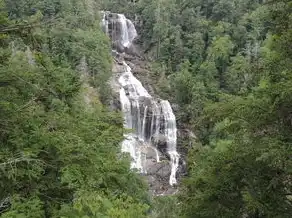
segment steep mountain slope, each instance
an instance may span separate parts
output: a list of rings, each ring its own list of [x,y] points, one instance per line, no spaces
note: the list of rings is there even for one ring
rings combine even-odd
[[[187,217],[290,217],[292,213],[291,192],[291,124],[290,120],[291,110],[291,54],[291,15],[292,5],[290,0],[269,0],[265,1],[247,0],[218,0],[206,1],[202,0],[166,1],[141,0],[134,3],[130,1],[107,1],[105,6],[132,17],[136,24],[140,37],[137,42],[141,44],[147,56],[154,62],[152,69],[156,69],[153,74],[152,84],[156,92],[178,105],[176,116],[179,124],[192,129],[196,136],[196,140],[183,142],[188,151],[188,176],[184,181],[180,195],[181,215]],[[173,214],[165,212],[165,217]]]
[[[292,213],[292,131],[292,52],[291,48],[292,38],[292,4],[290,0],[135,0],[0,0],[0,164],[0,217],[41,217],[174,218],[178,217],[193,218],[233,217],[258,218],[290,218]],[[113,44],[101,30],[101,9],[119,13],[119,20],[131,19],[132,23],[124,22],[129,30],[120,45],[117,34]],[[163,196],[174,191],[168,183],[174,184],[181,169],[176,170],[178,152],[183,159],[187,155],[187,175],[180,181],[177,195]],[[147,185],[139,174],[130,168],[131,164],[142,171],[162,167],[161,171],[153,173],[157,178],[148,177],[149,185],[158,186],[152,189],[161,196],[150,195]],[[133,136],[135,143],[122,143],[126,136]],[[147,151],[136,151],[133,147],[137,143]],[[118,88],[118,95],[114,94],[109,83]],[[154,182],[161,176],[163,187]],[[140,161],[143,154],[147,154],[145,164]],[[133,155],[121,153],[121,147],[129,152]],[[133,39],[139,50],[130,46]],[[113,32],[125,33],[121,27]],[[168,103],[159,98],[167,99],[172,103],[170,108]],[[125,113],[120,113],[114,106],[118,106]],[[117,50],[111,55],[112,45]],[[133,29],[133,25],[137,30],[137,38]],[[113,78],[112,67],[117,74]],[[139,92],[132,91],[138,85]],[[127,129],[134,126],[134,132]],[[175,128],[179,129],[175,137]]]
[[[121,155],[120,146],[124,131],[121,113],[112,112],[103,104],[110,101],[110,87],[106,84],[111,75],[112,60],[109,41],[100,29],[98,7],[91,1],[25,1],[1,1],[0,28],[1,52],[0,81],[0,166],[1,170],[0,185],[0,211],[1,217],[98,217],[146,217],[149,206],[147,187],[138,175],[130,170],[128,158]]]

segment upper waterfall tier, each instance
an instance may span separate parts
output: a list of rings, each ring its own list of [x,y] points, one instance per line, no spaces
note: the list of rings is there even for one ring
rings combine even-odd
[[[129,48],[134,39],[137,37],[137,32],[134,25],[131,20],[127,19],[124,14],[119,14],[107,12],[102,11],[102,25],[103,29],[110,37],[113,43],[118,49],[119,51],[123,51],[125,48]]]

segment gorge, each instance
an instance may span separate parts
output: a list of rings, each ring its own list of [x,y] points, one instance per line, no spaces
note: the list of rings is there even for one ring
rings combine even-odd
[[[287,0],[97,0],[0,0],[0,216],[4,218],[20,217],[29,218],[213,218],[290,218],[292,213],[292,49],[292,3]]]
[[[118,79],[114,82],[119,90],[119,95],[121,106],[125,121],[124,125],[126,129],[134,130],[132,132],[125,135],[125,139],[122,143],[122,151],[129,153],[132,159],[131,168],[137,169],[141,174],[146,174],[153,171],[154,165],[165,165],[160,160],[162,155],[166,161],[169,157],[170,167],[168,178],[169,186],[177,185],[176,175],[179,164],[179,155],[176,149],[177,135],[176,119],[170,104],[168,101],[152,97],[137,78],[133,74],[131,69],[125,61],[121,60],[119,65],[122,70],[117,75],[113,75]],[[134,47],[133,41],[137,36],[137,32],[133,23],[122,14],[118,14],[109,12],[102,12],[102,26],[104,31],[108,34],[112,41],[114,51],[113,54],[118,54],[119,56],[123,53]],[[164,147],[167,149],[160,149]]]

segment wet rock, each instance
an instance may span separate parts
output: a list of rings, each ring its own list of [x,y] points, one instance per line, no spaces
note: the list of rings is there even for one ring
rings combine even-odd
[[[122,53],[125,51],[125,47],[120,43],[122,42],[116,41],[112,43],[112,48],[116,50],[117,52]]]
[[[178,104],[173,104],[175,103],[171,104],[172,107],[174,112],[178,112],[180,107],[179,106]]]
[[[120,111],[121,109],[121,104],[120,100],[119,100],[117,95],[114,95],[112,100],[110,102],[110,106],[111,110],[116,111]]]
[[[136,57],[132,56],[133,55],[123,54],[122,56],[123,56],[124,59],[125,61],[133,61]],[[131,66],[130,67],[133,68]],[[131,64],[130,64],[131,65]]]
[[[141,55],[138,50],[134,43],[133,42],[130,46],[125,48],[124,50],[126,54],[128,54],[127,58],[128,57],[130,56],[135,57],[136,60],[138,58],[136,57],[141,57]],[[126,58],[125,60],[127,60]]]
[[[125,67],[124,66],[119,64],[120,63],[114,63],[112,68],[112,72],[116,74],[121,73],[125,71]]]
[[[147,173],[150,175],[154,175],[160,179],[158,180],[164,180],[168,181],[168,178],[170,174],[171,170],[169,163],[165,161],[157,163],[156,163],[152,165],[150,169],[148,169]]]
[[[177,190],[176,187],[171,187],[169,184],[169,176],[171,172],[170,164],[166,161],[162,161],[158,163],[156,162],[148,163],[149,165],[149,169],[146,176],[145,176],[147,181],[149,185],[150,191],[152,194],[157,196],[164,195],[170,195],[175,194]]]
[[[149,71],[145,69],[140,67],[140,66],[135,65],[132,69],[134,74],[135,75],[148,74],[149,72]]]
[[[157,154],[155,150],[156,149],[150,146],[146,149],[146,159],[151,161],[153,163],[157,162]]]

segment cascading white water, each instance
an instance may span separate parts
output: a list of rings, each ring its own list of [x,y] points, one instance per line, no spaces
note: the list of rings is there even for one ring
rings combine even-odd
[[[125,128],[136,130],[136,134],[132,133],[125,136],[126,138],[122,145],[122,151],[130,153],[132,160],[131,167],[138,169],[141,173],[146,173],[146,168],[143,163],[144,157],[143,149],[145,145],[148,146],[152,146],[156,153],[157,162],[159,162],[159,155],[155,144],[158,142],[158,139],[162,134],[166,140],[167,147],[167,151],[170,157],[171,165],[171,173],[169,181],[170,185],[176,184],[176,174],[179,164],[179,155],[176,150],[177,132],[176,123],[176,119],[169,102],[164,100],[156,101],[147,91],[142,85],[140,81],[133,75],[129,66],[124,61],[125,71],[120,77],[119,82],[121,86],[120,93],[120,99],[125,120]],[[154,145],[150,142],[153,137],[154,139]]]
[[[152,107],[152,116],[151,120],[150,135],[150,139],[153,138],[154,138],[154,142],[155,146],[156,146],[157,146],[158,142],[160,126],[159,127],[160,119],[161,115],[160,114],[161,111],[156,102],[153,102]],[[156,158],[157,162],[160,162],[160,159],[159,154],[156,147],[155,152],[156,152]]]
[[[127,20],[124,15],[120,14],[118,14],[118,22],[120,22],[121,26],[121,43],[124,47],[128,47],[130,43],[129,39],[129,35],[127,29],[128,29],[127,24]]]
[[[146,157],[147,149],[151,147],[155,152],[157,162],[160,162],[158,147],[159,144],[166,144],[168,154],[169,154],[171,164],[171,172],[168,184],[173,185],[177,183],[176,178],[176,174],[179,164],[179,155],[176,150],[177,132],[176,123],[176,119],[169,102],[168,101],[156,99],[151,96],[143,86],[141,82],[131,73],[131,68],[123,61],[124,71],[120,76],[118,80],[120,87],[120,98],[121,106],[124,116],[124,125],[126,129],[133,129],[132,133],[125,134],[125,139],[122,144],[122,152],[128,152],[132,159],[131,164],[131,168],[136,168],[142,173],[147,173],[146,167]],[[137,37],[137,33],[134,24],[123,15],[121,14],[111,14],[110,18],[106,17],[105,12],[102,21],[105,32],[114,40],[118,40],[124,48],[130,47],[133,40]],[[108,27],[109,23],[107,19],[116,19],[111,21],[112,28],[118,31],[115,33],[111,32],[109,35]],[[117,27],[113,27],[115,25],[119,25]]]
[[[132,41],[137,37],[137,33],[134,24],[129,20],[122,14],[117,14],[118,18],[118,22],[120,23],[121,30],[120,28],[121,35],[120,40],[121,40],[121,44],[125,47],[129,47],[130,46]]]
[[[131,20],[127,19],[124,14],[113,14],[115,18],[111,18],[114,27],[113,28],[117,31],[113,31],[111,34],[111,38],[114,40],[118,40],[120,43],[124,48],[128,48],[130,47],[132,42],[137,36],[137,32],[134,25]],[[109,23],[108,18],[108,12],[102,11],[101,10],[102,18],[102,22],[101,24],[106,34],[109,35]]]
[[[35,65],[35,61],[33,57],[33,55],[31,51],[29,46],[27,46],[26,53],[25,51],[28,61],[28,63],[31,65]]]
[[[108,28],[108,24],[109,24],[107,19],[106,18],[106,13],[102,11],[101,13],[103,14],[102,23],[101,24],[104,29],[104,31],[108,36],[109,33]]]
[[[138,36],[137,33],[136,29],[133,23],[128,19],[126,19],[127,26],[128,38],[128,39],[130,43],[131,44],[134,39]]]
[[[144,115],[142,125],[142,133],[141,137],[143,140],[147,138],[145,136],[146,132],[146,126],[147,122],[146,117],[147,119],[147,114],[148,106],[145,106],[144,113]]]
[[[176,120],[175,116],[173,113],[170,103],[167,101],[163,100],[162,102],[161,100],[161,104],[164,120],[164,127],[165,135],[167,142],[167,147],[171,162],[171,172],[170,179],[169,181],[170,185],[176,184],[176,172],[178,168],[179,164],[179,155],[176,150],[177,135]]]
[[[130,134],[125,134],[125,139],[122,143],[122,152],[125,152],[130,153],[131,158],[132,156],[131,168],[135,168],[142,172],[143,170],[141,159],[141,152],[139,148],[139,146],[134,134],[132,133],[128,133]],[[125,89],[121,88],[120,91],[120,98],[123,114],[124,112],[124,120],[125,120],[124,124],[125,128],[129,129],[133,129],[132,118],[131,109],[131,105],[130,101],[126,95]]]
[[[122,110],[124,114],[125,122],[124,126],[128,129],[132,129],[136,130],[136,133],[125,134],[125,139],[122,144],[122,151],[130,153],[132,158],[132,162],[131,167],[138,169],[142,173],[146,173],[146,169],[142,165],[142,148],[144,141],[144,134],[146,122],[146,117],[145,110],[147,113],[147,107],[145,107],[144,112],[142,123],[141,122],[141,117],[139,97],[151,97],[147,91],[142,85],[141,82],[134,77],[129,66],[124,62],[125,72],[120,76],[119,81],[121,86],[120,93],[120,99],[122,107]]]

